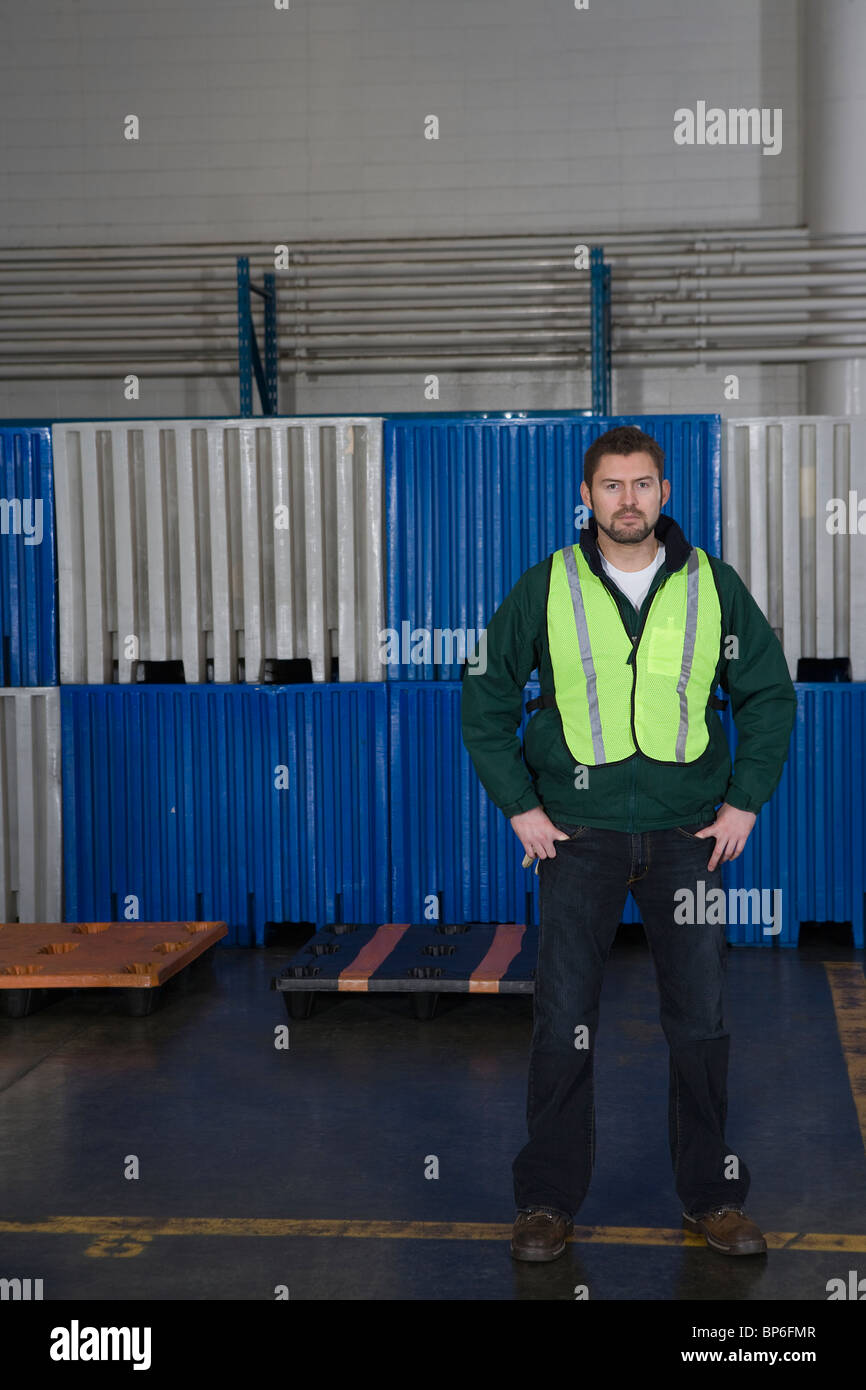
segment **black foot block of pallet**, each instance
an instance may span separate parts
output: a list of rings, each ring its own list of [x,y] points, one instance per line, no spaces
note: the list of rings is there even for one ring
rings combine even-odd
[[[315,998],[314,992],[284,991],[283,996],[287,1012],[290,1018],[300,1020],[309,1018],[312,1012]]]
[[[154,986],[156,987],[126,988],[122,991],[127,1015],[133,1017],[141,1017],[150,1015],[160,1000],[164,986]]]
[[[416,1018],[420,1020],[430,1020],[434,1017],[439,997],[438,993],[414,993],[412,996]]]
[[[16,1019],[28,1016],[50,1005],[66,999],[74,992],[70,989],[49,989],[26,988],[22,989],[0,989],[0,1015]]]

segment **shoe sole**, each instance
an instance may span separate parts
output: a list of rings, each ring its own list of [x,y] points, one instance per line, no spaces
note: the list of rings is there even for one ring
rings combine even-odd
[[[726,1245],[715,1239],[708,1233],[702,1224],[690,1218],[683,1216],[683,1224],[686,1230],[704,1237],[708,1245],[721,1253],[734,1256],[762,1253],[767,1251],[766,1239],[748,1241],[735,1246]]]
[[[523,1248],[515,1248],[513,1241],[510,1246],[510,1252],[513,1258],[528,1262],[548,1262],[560,1257],[565,1250],[567,1239],[573,1232],[573,1224],[567,1228],[565,1239],[553,1250],[535,1250]]]

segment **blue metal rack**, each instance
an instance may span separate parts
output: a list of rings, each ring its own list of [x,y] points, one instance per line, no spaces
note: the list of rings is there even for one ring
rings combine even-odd
[[[272,271],[263,275],[264,288],[251,283],[249,257],[237,257],[237,283],[240,413],[241,417],[251,417],[253,413],[252,396],[252,376],[254,370],[262,410],[265,417],[278,414],[278,349],[276,295],[276,277]],[[263,368],[252,313],[251,294],[262,296],[264,303],[265,362]]]
[[[611,404],[611,273],[610,266],[604,263],[603,247],[592,247],[590,254],[591,296],[591,352],[592,408],[594,414],[607,415]]]

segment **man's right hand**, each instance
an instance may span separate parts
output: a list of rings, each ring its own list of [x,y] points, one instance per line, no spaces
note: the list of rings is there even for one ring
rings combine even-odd
[[[542,807],[538,806],[510,818],[510,822],[527,855],[533,858],[544,859],[556,856],[555,842],[571,838],[564,832],[559,830],[549,818]]]

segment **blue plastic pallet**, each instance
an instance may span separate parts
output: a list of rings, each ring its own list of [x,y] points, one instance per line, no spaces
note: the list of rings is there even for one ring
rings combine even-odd
[[[58,660],[57,575],[51,426],[11,425],[0,425],[0,496],[9,505],[9,529],[0,539],[0,686],[46,686],[58,684]],[[28,538],[23,529],[29,525],[32,534]],[[13,518],[12,508],[21,512]]]
[[[796,683],[797,713],[789,756],[778,787],[770,802],[763,808],[741,858],[727,867],[732,885],[781,887],[786,897],[786,932],[779,938],[781,944],[795,944],[801,921],[851,922],[854,946],[864,948],[864,911],[866,907],[866,811],[864,807],[863,772],[866,761],[866,683],[834,683]],[[731,742],[736,745],[736,731],[728,710],[724,716]]]
[[[319,927],[345,920],[374,923],[388,918],[387,688],[379,685],[231,686],[61,686],[65,921],[120,920],[131,910],[142,920],[225,920],[230,930],[224,945],[263,945],[266,922],[309,921]]]
[[[727,936],[731,944],[796,946],[801,921],[851,921],[855,945],[863,947],[866,840],[862,771],[866,761],[866,684],[797,685],[797,722],[779,787],[761,812],[741,857],[722,866],[724,890],[782,891],[782,932],[766,932],[764,910],[775,908],[776,898],[739,900],[737,921],[729,922]],[[392,874],[391,921],[423,920],[426,904],[435,897],[442,920],[538,922],[538,877],[521,868],[522,850],[508,822],[484,792],[461,738],[459,682],[390,682]],[[622,913],[626,924],[642,920],[631,894]],[[735,752],[736,731],[728,709],[722,721]],[[538,682],[527,683],[523,703],[539,694]],[[522,740],[527,722],[525,714],[516,734]]]
[[[483,789],[462,738],[460,714],[462,686],[459,682],[393,682],[388,684],[390,744],[391,921],[425,921],[434,902],[440,921],[527,922],[527,895],[533,891],[529,876],[521,867],[523,851],[510,826]],[[532,698],[529,686],[525,699]]]
[[[690,541],[718,556],[721,546],[720,419],[719,415],[598,417],[579,412],[552,412],[513,419],[470,415],[385,418],[383,443],[387,509],[386,626],[406,638],[406,658],[389,666],[388,677],[394,680],[453,680],[459,678],[461,661],[433,650],[430,661],[415,663],[408,648],[412,631],[442,632],[458,630],[465,634],[482,630],[522,573],[560,547],[576,542],[575,509],[580,500],[584,453],[591,441],[616,424],[636,424],[663,444],[673,495],[664,510],[678,521]]]

